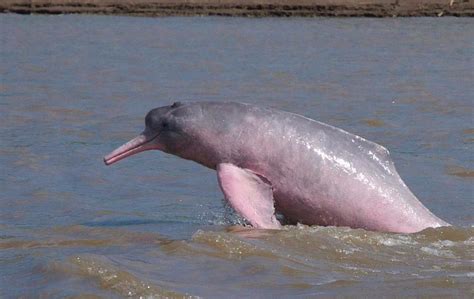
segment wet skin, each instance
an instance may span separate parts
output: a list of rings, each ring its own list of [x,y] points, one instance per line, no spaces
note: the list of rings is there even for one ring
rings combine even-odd
[[[217,171],[218,182],[226,198],[235,210],[257,228],[277,228],[281,226],[275,216],[276,212],[282,214],[289,223],[303,223],[308,225],[343,226],[379,231],[407,233],[417,232],[426,228],[450,225],[432,214],[410,191],[398,174],[388,152],[384,147],[332,126],[292,113],[247,104],[231,102],[196,102],[192,103],[179,103],[151,110],[145,118],[146,128],[142,134],[105,156],[104,162],[109,165],[131,155],[147,150],[157,149],[201,164]]]

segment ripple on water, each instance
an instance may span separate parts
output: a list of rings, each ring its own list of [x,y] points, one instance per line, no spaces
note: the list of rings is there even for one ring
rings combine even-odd
[[[118,266],[115,266],[110,260],[103,256],[91,255],[85,255],[73,257],[69,261],[78,267],[79,273],[90,278],[94,278],[99,283],[101,288],[115,291],[117,293],[122,296],[138,298],[193,298],[193,296],[172,291],[150,284]]]
[[[465,168],[460,166],[447,166],[446,169],[446,173],[450,175],[465,178],[474,178],[474,170]]]
[[[462,228],[450,227],[426,230],[415,234],[391,234],[332,227],[309,227],[301,225],[277,230],[258,230],[238,226],[210,231],[200,229],[188,240],[169,240],[154,233],[142,233],[120,228],[72,226],[36,231],[33,235],[0,237],[0,249],[12,252],[26,252],[32,250],[55,250],[57,256],[62,256],[63,261],[47,262],[43,268],[43,279],[70,279],[83,281],[76,287],[83,291],[94,287],[123,296],[144,297],[150,296],[178,298],[193,296],[219,296],[234,292],[238,296],[249,296],[258,290],[270,295],[312,295],[341,296],[354,294],[386,295],[397,290],[397,295],[414,296],[418,286],[429,286],[431,291],[423,290],[425,295],[449,295],[448,290],[456,289],[459,294],[468,294],[470,290],[474,252],[474,228]],[[107,254],[88,254],[89,249],[102,248]],[[402,285],[405,291],[399,290]]]
[[[365,119],[361,121],[368,126],[373,127],[381,127],[385,125],[385,124],[382,120],[376,119]]]

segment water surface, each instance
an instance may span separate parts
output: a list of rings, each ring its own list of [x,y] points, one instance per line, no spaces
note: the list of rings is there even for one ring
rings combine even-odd
[[[84,296],[115,297],[166,296],[171,297],[196,296],[208,298],[342,296],[406,296],[473,297],[474,268],[474,188],[473,57],[474,23],[472,19],[445,18],[379,19],[324,19],[146,18],[89,16],[34,16],[0,15],[0,191],[0,297],[47,297]],[[295,112],[342,128],[388,147],[405,183],[432,212],[456,226],[451,228],[431,229],[412,235],[378,233],[344,228],[295,226],[279,231],[257,231],[242,228],[240,219],[223,203],[214,172],[191,162],[156,152],[146,152],[105,168],[101,157],[143,130],[143,117],[149,109],[180,100],[242,101]]]

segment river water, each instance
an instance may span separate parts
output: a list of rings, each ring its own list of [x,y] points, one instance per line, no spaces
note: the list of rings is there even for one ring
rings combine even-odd
[[[146,18],[75,15],[65,16],[34,16],[0,15],[0,153],[0,298],[33,297],[54,298],[73,297],[174,297],[193,296],[206,298],[346,296],[371,297],[389,296],[474,297],[474,158],[474,89],[474,19],[464,18],[358,19],[297,18],[293,19],[212,18]],[[105,168],[101,157],[143,130],[143,115],[150,109],[180,100],[242,101],[294,112],[343,128],[387,147],[407,185],[431,211],[455,226],[449,228],[429,229],[412,235],[379,233],[346,228],[291,226],[279,231],[260,231],[242,227],[242,222],[224,202],[213,170],[158,152],[146,152]]]

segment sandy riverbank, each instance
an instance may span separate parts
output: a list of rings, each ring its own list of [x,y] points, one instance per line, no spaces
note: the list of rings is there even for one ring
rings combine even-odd
[[[255,17],[274,16],[301,16],[305,17],[320,16],[343,17],[382,17],[435,16],[474,16],[474,0],[422,0],[418,1],[412,0],[28,0],[2,0],[0,4],[0,13],[39,14],[74,14],[78,13],[116,15],[153,16],[181,16],[204,15],[237,16],[251,16]]]

